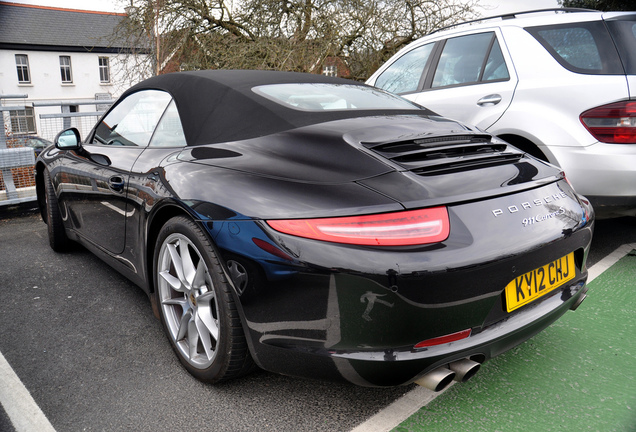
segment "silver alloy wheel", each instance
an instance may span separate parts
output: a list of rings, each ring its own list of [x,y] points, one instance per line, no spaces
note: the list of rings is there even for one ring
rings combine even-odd
[[[248,282],[248,272],[242,264],[237,261],[233,260],[228,260],[226,264],[228,268],[231,278],[239,295],[243,294],[247,286]]]
[[[179,233],[173,233],[166,238],[161,246],[157,263],[157,280],[160,305],[169,334],[183,358],[196,369],[206,369],[214,362],[219,341],[219,311],[215,289],[206,264],[197,248],[187,236]]]

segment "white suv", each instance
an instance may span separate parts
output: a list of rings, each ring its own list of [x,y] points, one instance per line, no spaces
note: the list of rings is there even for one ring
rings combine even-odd
[[[370,77],[367,83],[401,95],[445,116],[478,126],[531,154],[562,167],[577,191],[591,199],[599,216],[636,215],[636,12],[608,13],[560,10],[525,13],[481,20],[433,33],[405,47]]]

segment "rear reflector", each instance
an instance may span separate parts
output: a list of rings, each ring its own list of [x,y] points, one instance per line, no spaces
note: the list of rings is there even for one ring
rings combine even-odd
[[[627,144],[636,143],[636,101],[623,101],[602,106],[586,111],[580,115],[580,120],[586,128],[598,141],[606,143]]]
[[[448,343],[453,342],[467,338],[471,335],[472,329],[468,329],[462,331],[451,334],[430,339],[417,343],[413,348],[422,348],[427,347],[444,344]]]
[[[261,239],[257,238],[252,238],[253,243],[261,249],[279,258],[283,259],[287,261],[293,261],[294,259],[286,253],[277,247]]]
[[[347,217],[311,219],[273,220],[266,221],[270,227],[280,232],[300,237],[338,243],[361,245],[390,246],[418,245],[441,242],[448,238],[450,227],[448,212],[444,206],[433,208],[393,213]]]

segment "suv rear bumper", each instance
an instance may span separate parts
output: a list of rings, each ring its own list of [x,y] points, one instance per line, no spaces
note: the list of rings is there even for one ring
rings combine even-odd
[[[626,197],[622,196],[618,197],[610,196],[587,196],[586,198],[591,202],[596,213],[597,219],[612,217],[631,216],[636,216],[636,196]]]
[[[598,143],[585,147],[561,147],[551,146],[550,150],[562,168],[578,193],[586,196],[594,206],[598,216],[602,217],[624,215],[636,215],[636,144],[613,144]]]

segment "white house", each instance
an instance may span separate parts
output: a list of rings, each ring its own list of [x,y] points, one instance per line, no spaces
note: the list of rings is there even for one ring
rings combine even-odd
[[[0,2],[0,104],[4,106],[5,127],[12,133],[38,134],[51,140],[61,125],[61,121],[48,126],[40,115],[64,112],[95,112],[100,106],[85,104],[90,101],[115,98],[124,90],[145,77],[126,73],[126,62],[133,60],[125,41],[114,36],[116,27],[127,18],[125,14],[68,9]],[[74,120],[73,124],[85,132],[89,127]],[[48,105],[59,101],[66,101],[65,107]],[[8,110],[7,105],[24,107],[24,109]],[[18,94],[26,97],[14,98]]]

